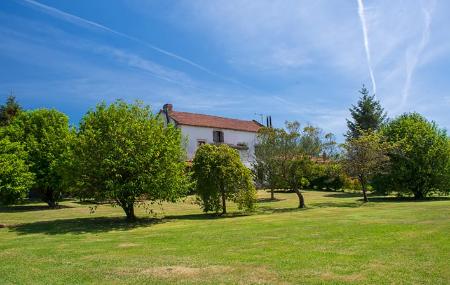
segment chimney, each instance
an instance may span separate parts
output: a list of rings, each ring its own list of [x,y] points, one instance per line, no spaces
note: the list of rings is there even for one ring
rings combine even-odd
[[[167,103],[163,105],[163,109],[165,113],[166,112],[167,113],[172,111],[173,109],[173,105],[168,103]]]

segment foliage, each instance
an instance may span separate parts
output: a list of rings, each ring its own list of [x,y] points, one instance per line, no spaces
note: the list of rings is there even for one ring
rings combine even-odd
[[[317,163],[313,169],[311,176],[312,177],[310,185],[312,188],[322,190],[337,190],[342,189],[349,178],[346,175],[343,169],[341,164],[336,161],[330,160],[323,163]]]
[[[388,153],[392,150],[392,146],[385,142],[383,140],[382,136],[378,133],[361,131],[358,137],[349,139],[343,146],[344,152],[342,162],[345,170],[349,176],[356,177],[360,182],[365,202],[368,202],[367,193],[367,186],[371,179],[377,174],[385,171],[388,165],[389,161]]]
[[[6,104],[0,106],[0,126],[5,126],[9,124],[15,116],[17,116],[22,110],[21,106],[19,104],[16,100],[14,96],[9,96],[7,99]]]
[[[43,201],[47,202],[50,207],[55,207],[62,196],[63,187],[62,182],[62,177],[60,171],[60,166],[65,158],[65,155],[71,135],[67,116],[59,111],[46,109],[38,109],[32,111],[20,112],[10,124],[4,129],[4,133],[11,141],[23,143],[28,154],[27,162],[30,166],[30,170],[34,173],[36,179],[33,187],[42,195]]]
[[[356,106],[352,104],[352,106],[349,110],[351,114],[352,120],[347,120],[347,126],[349,130],[346,135],[348,139],[357,138],[361,133],[361,131],[376,131],[383,125],[386,120],[386,114],[380,103],[375,99],[375,95],[370,95],[368,90],[364,85],[359,92],[362,95],[358,101]]]
[[[386,192],[395,192],[408,195],[413,194],[415,198],[421,199],[434,192],[439,192],[448,193],[450,190],[450,175],[449,171],[450,159],[450,146],[446,132],[438,127],[434,122],[430,122],[418,113],[403,114],[388,124],[382,131],[387,140],[398,145],[399,151],[390,154],[392,168],[390,172],[378,177],[377,188],[384,188]]]
[[[263,186],[268,187],[271,191],[271,200],[275,199],[273,190],[280,186],[281,182],[280,165],[279,153],[280,137],[283,130],[274,128],[263,127],[258,131],[257,138],[258,143],[255,146],[255,163],[253,167],[256,173],[257,181]]]
[[[163,121],[158,116],[151,113],[150,108],[139,103],[129,104],[119,100],[108,106],[104,103],[97,105],[96,109],[88,112],[82,119],[73,152],[74,163],[72,167],[75,171],[75,188],[85,197],[91,197],[97,200],[110,201],[115,205],[121,206],[129,220],[135,220],[134,205],[148,199],[151,203],[166,201],[174,202],[185,194],[189,186],[185,172],[185,155],[182,145],[181,131],[171,124],[165,127]]]
[[[298,122],[286,122],[285,129],[264,128],[259,131],[258,136],[258,143],[255,147],[255,152],[256,162],[254,167],[259,175],[259,179],[267,183],[271,190],[273,200],[273,188],[287,188],[297,193],[299,200],[299,206],[304,208],[304,198],[299,190],[309,185],[314,181],[318,184],[319,170],[321,169],[316,161],[321,160],[324,162],[337,157],[337,149],[333,134],[326,134],[323,138],[321,129],[307,124],[302,130]],[[329,174],[324,172],[322,176]]]
[[[205,212],[213,211],[217,213],[222,212],[222,214],[226,214],[226,200],[230,200],[236,202],[239,208],[250,210],[253,208],[256,193],[251,176],[251,171],[244,166],[241,161],[238,152],[227,145],[222,144],[217,146],[206,144],[200,147],[197,151],[193,161],[193,177],[196,182],[196,192],[198,196],[200,204]]]
[[[22,199],[25,198],[30,188],[34,182],[34,175],[30,171],[26,161],[27,161],[28,155],[21,144],[16,142],[11,142],[6,138],[0,139],[0,203],[8,205],[16,203]]]

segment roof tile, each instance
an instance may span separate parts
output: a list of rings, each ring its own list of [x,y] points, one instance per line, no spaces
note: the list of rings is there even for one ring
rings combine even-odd
[[[252,132],[256,132],[263,126],[255,121],[241,120],[208,115],[192,113],[174,111],[170,111],[169,116],[173,119],[180,125],[184,125],[205,127],[234,130]]]

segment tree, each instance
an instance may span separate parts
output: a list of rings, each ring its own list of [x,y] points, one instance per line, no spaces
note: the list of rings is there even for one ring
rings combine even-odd
[[[25,198],[30,188],[34,182],[34,175],[30,171],[26,161],[28,155],[21,144],[16,142],[11,142],[6,138],[0,139],[0,203],[7,205],[16,203],[22,199]]]
[[[256,192],[251,175],[251,171],[244,166],[241,161],[238,152],[227,145],[222,144],[217,146],[215,145],[205,144],[198,149],[193,160],[193,175],[196,185],[196,193],[204,212],[213,211],[217,213],[227,214],[226,200],[231,200],[238,204],[239,209],[243,209],[252,210],[256,196]]]
[[[450,159],[450,144],[445,130],[441,129],[433,122],[427,121],[424,117],[417,113],[409,113],[400,116],[388,124],[382,131],[387,141],[398,145],[399,151],[389,154],[392,165],[391,171],[381,176],[381,187],[383,187],[389,192],[395,192],[406,194],[413,194],[416,199],[422,199],[431,193],[436,192],[441,192],[448,193],[450,189],[450,175],[449,171]]]
[[[379,133],[373,132],[367,132],[361,131],[358,137],[349,139],[343,146],[344,151],[342,163],[349,176],[356,177],[361,185],[364,199],[364,202],[368,202],[367,191],[367,186],[371,179],[377,174],[385,170],[389,163],[389,158],[387,154],[391,151],[392,147],[388,143],[384,142],[382,137]]]
[[[9,124],[13,118],[19,114],[22,110],[21,106],[19,105],[14,96],[12,96],[12,95],[8,97],[5,105],[1,105],[0,108],[0,126],[5,126]]]
[[[302,156],[291,158],[288,163],[288,168],[287,175],[286,179],[290,189],[292,189],[296,194],[299,200],[299,208],[306,208],[304,196],[300,190],[305,187],[310,185],[310,180],[307,178],[310,177],[310,171],[312,170],[312,166],[313,162],[308,157]]]
[[[24,147],[28,154],[27,164],[29,164],[31,172],[35,174],[35,183],[33,188],[41,194],[43,200],[51,207],[56,207],[58,201],[62,198],[63,186],[59,168],[61,160],[65,159],[65,154],[71,134],[67,116],[59,111],[46,109],[38,109],[32,111],[20,112],[10,124],[5,128],[4,133],[11,141],[16,142],[23,143]]]
[[[357,103],[357,106],[353,105],[349,110],[351,114],[352,120],[347,120],[348,131],[346,135],[347,139],[356,138],[360,135],[361,131],[368,131],[370,130],[375,131],[379,130],[386,120],[386,114],[380,103],[375,99],[375,95],[370,95],[368,90],[364,85],[359,92],[362,96]]]
[[[182,138],[181,131],[171,124],[165,127],[163,120],[157,115],[152,114],[149,106],[144,106],[140,103],[128,104],[120,100],[110,105],[104,103],[98,104],[95,110],[91,110],[82,118],[73,152],[75,175],[75,188],[84,195],[100,201],[108,201],[121,207],[130,221],[135,220],[134,205],[148,201],[152,203],[165,201],[174,202],[184,195],[189,185],[185,170],[185,153],[182,146]]]
[[[280,147],[280,135],[283,130],[273,128],[263,127],[258,131],[257,138],[258,143],[255,146],[255,162],[253,166],[262,185],[269,187],[271,195],[271,199],[275,200],[274,190],[279,186],[281,181],[280,172],[280,157],[279,153]]]

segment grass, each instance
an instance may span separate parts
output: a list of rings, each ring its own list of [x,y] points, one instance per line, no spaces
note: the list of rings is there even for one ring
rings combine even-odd
[[[359,195],[337,192],[325,192],[307,191],[305,195],[308,208],[304,210],[296,209],[297,201],[294,193],[276,193],[278,201],[268,201],[269,193],[260,190],[257,212],[250,215],[232,213],[222,218],[202,214],[189,198],[183,203],[164,205],[157,218],[143,218],[131,225],[125,222],[121,209],[103,205],[92,215],[88,206],[71,201],[62,202],[62,209],[48,210],[40,203],[0,208],[0,221],[9,227],[0,229],[0,284],[136,284],[140,283],[165,284],[169,283],[186,284],[350,284],[450,284],[450,199],[419,202],[379,198],[367,204],[362,204]],[[137,214],[146,216],[141,208]]]

